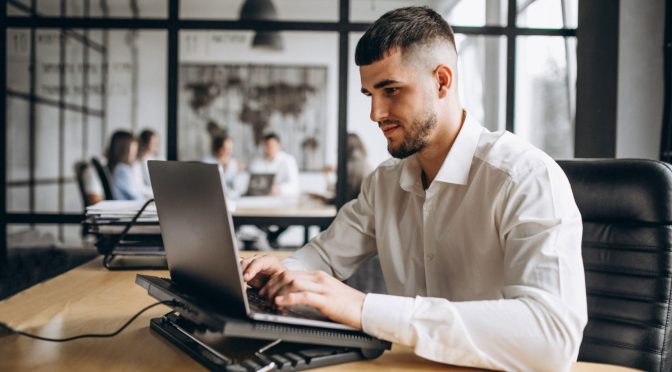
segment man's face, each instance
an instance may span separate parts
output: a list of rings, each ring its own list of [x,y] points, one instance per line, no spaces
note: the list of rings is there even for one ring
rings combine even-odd
[[[269,138],[271,139],[266,140],[264,144],[264,153],[265,157],[270,159],[274,159],[277,154],[280,150],[280,146],[279,142],[275,139],[273,138]]]
[[[365,66],[360,66],[362,92],[371,98],[371,108],[370,117],[372,121],[377,122],[388,142],[388,150],[393,157],[400,158],[405,158],[423,149],[428,143],[431,133],[437,122],[437,117],[432,105],[431,86],[431,71],[418,71],[423,66],[415,66],[403,60],[401,52],[395,51],[386,56],[381,60]]]

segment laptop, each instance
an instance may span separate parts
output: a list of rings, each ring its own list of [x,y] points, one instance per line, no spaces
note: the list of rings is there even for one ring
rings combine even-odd
[[[216,302],[228,313],[245,316],[255,320],[287,324],[346,330],[355,330],[351,327],[331,321],[313,308],[305,307],[281,310],[270,305],[243,281],[237,244],[232,218],[227,208],[220,167],[214,164],[170,161],[149,161],[148,165],[168,267],[171,275],[171,281],[182,288]]]
[[[249,180],[248,187],[245,196],[263,196],[271,194],[274,181],[275,177],[275,174],[269,173],[254,173],[250,175]]]

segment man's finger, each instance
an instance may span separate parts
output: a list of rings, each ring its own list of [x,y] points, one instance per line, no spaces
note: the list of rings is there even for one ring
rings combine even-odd
[[[258,256],[257,255],[243,260],[243,278],[245,281],[249,281],[256,277],[259,273],[264,271],[271,267],[268,261],[270,261],[264,256]]]
[[[255,256],[250,257],[246,258],[241,258],[239,263],[243,271],[245,271],[251,262],[257,258],[256,254]]]
[[[266,297],[270,299],[274,298],[282,289],[293,285],[294,281],[303,280],[302,278],[306,277],[306,273],[301,271],[286,271],[274,274],[270,277],[268,281],[264,287],[260,292],[261,295]]]
[[[304,291],[302,292],[294,292],[285,294],[281,296],[275,297],[275,303],[277,306],[284,307],[300,305],[305,305],[313,307],[321,311],[325,307],[326,303],[326,296],[313,292]]]
[[[320,294],[326,294],[329,292],[329,288],[316,279],[314,272],[296,271],[287,271],[285,272],[271,277],[260,293],[261,295],[271,299],[277,296],[281,296],[287,293],[294,292],[312,292]]]
[[[286,269],[276,257],[267,255],[258,255],[260,256],[255,256],[249,259],[245,262],[246,266],[243,271],[243,280],[258,288],[262,286],[267,282],[268,278],[277,273],[284,272]]]
[[[329,290],[323,285],[314,281],[311,276],[307,275],[303,275],[293,279],[293,280],[285,285],[275,289],[276,290],[267,297],[272,298],[279,296],[283,296],[289,293],[296,292],[310,292],[320,294],[326,294]]]

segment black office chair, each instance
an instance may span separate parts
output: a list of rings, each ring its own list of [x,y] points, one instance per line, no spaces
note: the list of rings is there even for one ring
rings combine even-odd
[[[74,171],[82,203],[83,208],[86,208],[89,204],[88,199],[86,193],[84,182],[84,175],[89,163],[85,161],[77,161],[74,166]]]
[[[609,159],[605,160],[571,160],[558,162],[567,175],[583,218],[583,231],[582,252],[585,268],[588,303],[588,321],[579,353],[579,360],[615,364],[651,371],[672,371],[672,315],[670,305],[672,281],[672,166],[666,163],[650,160]]]
[[[98,159],[94,157],[90,160],[96,170],[102,185],[104,192],[105,200],[113,200],[114,198],[112,193],[111,184],[111,177],[108,168],[101,163]]]

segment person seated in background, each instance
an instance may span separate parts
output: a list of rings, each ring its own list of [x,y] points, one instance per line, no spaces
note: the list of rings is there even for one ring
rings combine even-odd
[[[361,185],[365,177],[369,175],[373,170],[373,168],[369,162],[367,157],[368,155],[366,148],[357,134],[349,132],[347,140],[347,147],[348,151],[347,156],[346,170],[347,174],[347,200],[356,199],[360,193]]]
[[[256,159],[250,164],[249,171],[250,174],[260,173],[261,174],[274,174],[272,190],[271,193],[277,196],[298,196],[300,192],[299,179],[299,171],[295,158],[282,150],[279,136],[275,133],[269,133],[264,136],[263,147],[263,156]],[[260,228],[266,233],[266,237],[270,246],[274,248],[278,248],[278,237],[288,228],[285,226],[265,226]]]
[[[93,205],[105,199],[105,193],[102,184],[94,166],[88,161],[82,176],[84,190],[86,201],[86,206]]]
[[[142,195],[146,198],[152,198],[153,196],[147,164],[147,160],[156,160],[158,154],[159,138],[157,133],[151,129],[145,129],[140,134],[138,138],[138,143],[137,158],[133,165],[136,177],[140,186]]]
[[[283,151],[279,136],[275,133],[269,133],[264,136],[263,145],[263,156],[257,158],[249,165],[249,174],[261,173],[274,174],[274,178],[272,192],[273,195],[284,196],[298,196],[300,192],[299,179],[299,172],[296,160],[293,156]]]
[[[373,168],[368,161],[367,156],[367,151],[363,143],[357,134],[353,133],[348,133],[347,142],[347,161],[346,165],[347,189],[347,194],[346,202],[357,198],[360,192],[362,182],[366,176],[372,172]],[[318,199],[326,203],[335,204],[336,200],[335,196],[329,197],[318,194],[308,194],[313,198]],[[332,165],[323,167],[323,171],[329,174],[337,172],[337,167]],[[327,187],[333,191],[335,185],[332,184]]]
[[[226,186],[230,190],[234,190],[234,182],[239,172],[239,164],[237,160],[233,158],[233,141],[227,134],[225,131],[212,132],[211,143],[211,154],[202,159],[202,162],[213,164],[218,164],[222,169]]]
[[[139,200],[143,199],[140,185],[133,169],[133,163],[136,161],[138,145],[136,140],[132,134],[127,131],[120,130],[113,133],[106,154],[108,160],[107,163],[111,178],[110,182],[113,196],[117,200]]]

